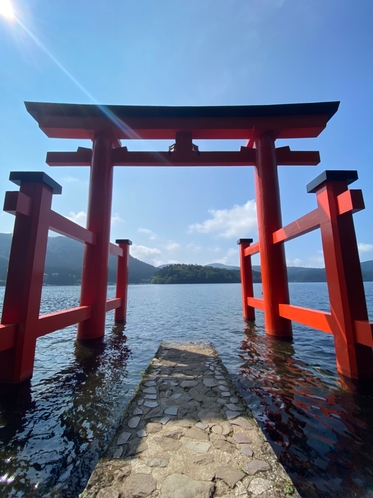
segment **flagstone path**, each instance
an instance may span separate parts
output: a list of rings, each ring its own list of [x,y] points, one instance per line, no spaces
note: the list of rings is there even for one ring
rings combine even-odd
[[[238,392],[215,350],[210,345],[184,344],[163,344],[150,364],[138,389],[128,406],[116,435],[105,454],[96,467],[81,498],[130,498],[155,497],[166,498],[255,497],[268,498],[299,497],[289,477],[283,469],[264,435]]]

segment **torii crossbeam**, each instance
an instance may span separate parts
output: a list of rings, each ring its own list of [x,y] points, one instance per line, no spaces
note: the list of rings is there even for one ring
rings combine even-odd
[[[318,152],[307,152],[291,151],[289,147],[275,148],[275,139],[309,138],[318,136],[338,109],[339,102],[254,106],[194,107],[122,106],[82,105],[26,102],[26,108],[46,135],[53,138],[92,139],[93,149],[78,148],[77,152],[50,152],[47,156],[47,163],[52,166],[91,166],[87,228],[96,234],[96,245],[86,245],[82,279],[81,305],[91,305],[93,311],[90,319],[80,323],[78,333],[79,339],[91,339],[100,337],[104,334],[108,249],[109,245],[113,171],[113,166],[255,166],[256,197],[266,332],[275,337],[291,337],[291,321],[279,316],[278,305],[289,301],[285,259],[283,246],[272,244],[272,234],[282,226],[277,165],[317,165],[320,160]],[[121,146],[121,139],[130,140],[155,139],[169,139],[175,142],[168,151],[132,152]],[[242,139],[247,141],[246,146],[235,152],[200,152],[192,140],[216,140]]]

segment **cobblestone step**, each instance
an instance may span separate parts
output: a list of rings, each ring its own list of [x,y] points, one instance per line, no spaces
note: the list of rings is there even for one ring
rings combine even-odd
[[[139,497],[182,498],[241,497],[282,498],[288,496],[299,497],[289,477],[277,459],[272,449],[235,386],[213,347],[199,344],[164,344],[159,348],[134,396],[128,406],[117,432],[106,453],[96,467],[81,497],[86,498],[132,498]]]

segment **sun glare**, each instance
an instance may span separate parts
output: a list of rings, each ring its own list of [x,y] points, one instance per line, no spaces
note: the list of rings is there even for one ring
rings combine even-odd
[[[11,3],[10,0],[0,0],[0,15],[6,18],[6,19],[13,20],[15,17],[13,8]]]

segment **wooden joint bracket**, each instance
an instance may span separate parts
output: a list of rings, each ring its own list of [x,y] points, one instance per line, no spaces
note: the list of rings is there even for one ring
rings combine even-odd
[[[339,215],[341,215],[350,212],[354,213],[359,211],[365,209],[365,206],[362,192],[359,188],[354,190],[347,190],[337,196],[338,211]]]
[[[18,214],[22,214],[29,217],[31,210],[31,199],[25,194],[19,191],[7,191],[5,196],[4,205],[4,211],[14,215]]]

